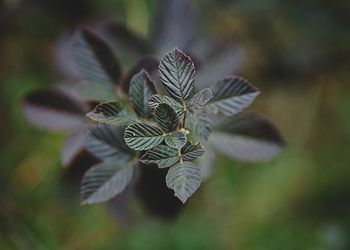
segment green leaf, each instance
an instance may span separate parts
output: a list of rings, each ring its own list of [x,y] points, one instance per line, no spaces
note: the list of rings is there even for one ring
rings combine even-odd
[[[165,103],[160,103],[155,109],[155,118],[160,127],[163,131],[167,133],[175,131],[179,124],[179,118],[175,111],[172,107]]]
[[[158,145],[158,146],[154,148],[149,150],[144,154],[140,160],[142,163],[149,164],[157,164],[159,168],[165,168],[170,167],[177,163],[179,160],[178,150],[175,149],[166,145]]]
[[[156,127],[143,123],[131,123],[126,129],[124,135],[124,139],[126,143],[131,149],[138,150],[147,150],[153,148],[158,145],[162,143],[164,139],[163,135],[163,131]]]
[[[185,161],[192,161],[203,155],[205,152],[204,148],[198,143],[196,144],[192,144],[189,140],[184,146],[181,151],[182,155],[182,159]]]
[[[148,104],[148,100],[152,95],[156,93],[155,86],[154,88],[154,83],[151,79],[149,75],[146,70],[141,70],[140,72],[133,76],[131,80],[130,79],[129,97],[130,101],[132,104],[136,113],[140,116],[143,117],[148,117],[151,113],[151,111]]]
[[[148,99],[148,103],[151,109],[155,109],[159,104],[164,103],[168,104],[170,106],[174,109],[178,116],[182,115],[183,113],[183,108],[182,104],[178,102],[172,98],[167,96],[162,96],[158,94],[154,94]]]
[[[188,121],[187,125],[190,131],[194,133],[196,135],[205,140],[208,140],[210,134],[212,130],[213,122],[211,116],[206,111],[202,110],[202,111],[191,116],[188,116]]]
[[[179,49],[175,48],[175,49],[166,54],[161,61],[159,67],[160,75],[160,79],[163,85],[170,95],[177,100],[182,102],[188,99],[193,95],[194,87],[194,83],[195,73],[194,64],[190,58]]]
[[[194,112],[200,110],[213,96],[212,92],[210,88],[205,88],[196,94],[188,101],[187,105],[187,109],[192,112]]]
[[[104,162],[96,165],[88,170],[84,176],[82,181],[81,190],[82,204],[90,204],[102,202],[106,201],[110,199],[124,191],[124,190],[131,181],[134,175],[134,167],[126,163],[122,163],[114,162]]]
[[[245,108],[250,105],[259,94],[260,93],[258,89],[246,80],[240,77],[234,76],[230,76],[232,77],[227,77],[219,81],[212,89],[214,97],[207,105],[206,107],[215,114],[221,113],[227,116],[232,116],[240,112]]]
[[[123,132],[121,128],[113,126],[103,125],[93,127],[86,132],[85,143],[87,150],[97,157],[104,160],[108,159],[112,159],[115,161],[125,161],[129,160],[133,156],[133,152],[126,146],[123,140]]]
[[[170,168],[167,174],[166,178],[166,182],[167,186],[175,191],[175,196],[179,198],[184,204],[188,198],[197,190],[201,183],[202,178],[201,174],[201,170],[198,166],[191,162],[184,162],[176,165]]]
[[[77,67],[83,78],[89,82],[96,83],[100,83],[105,85],[109,85],[113,86],[119,82],[121,75],[121,69],[120,65],[118,61],[114,56],[112,50],[106,42],[89,29],[84,28],[75,35],[72,40],[73,53],[75,65]]]
[[[172,132],[174,133],[169,134],[164,138],[167,145],[173,148],[180,149],[186,144],[187,140],[186,134],[184,132],[178,131]]]
[[[106,124],[115,125],[127,125],[131,122],[133,121],[133,117],[131,113],[127,111],[127,110],[123,104],[118,101],[113,101],[115,102],[104,102],[97,105],[92,111],[87,114],[88,117],[97,122]]]

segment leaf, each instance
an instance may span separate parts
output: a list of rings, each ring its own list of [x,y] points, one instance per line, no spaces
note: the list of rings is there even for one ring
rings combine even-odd
[[[198,166],[191,162],[184,162],[176,165],[170,168],[167,174],[166,178],[166,182],[167,186],[175,191],[175,196],[179,198],[184,204],[188,198],[197,190],[201,183],[202,178],[201,175],[201,171]]]
[[[181,48],[188,48],[190,44],[194,39],[199,25],[199,19],[198,14],[194,5],[193,1],[183,0],[165,0],[167,1],[162,1],[160,7],[156,13],[155,18],[153,22],[153,28],[151,34],[151,38],[156,47],[158,53],[163,54],[170,50],[176,46],[178,46]]]
[[[209,140],[208,139],[212,130],[213,122],[211,116],[204,110],[200,112],[188,117],[188,121],[187,125],[190,131],[194,133],[196,135],[205,140]]]
[[[121,77],[121,68],[118,60],[114,57],[112,49],[110,48],[108,44],[89,29],[84,28],[74,36],[72,40],[72,50],[75,64],[77,67],[83,78],[89,82],[96,83],[100,83],[106,85],[114,85],[118,83]]]
[[[123,78],[121,87],[124,92],[128,93],[129,89],[130,81],[132,77],[143,69],[146,70],[153,79],[156,80],[153,75],[158,74],[159,61],[156,57],[152,56],[145,56],[138,60],[138,61],[126,74]]]
[[[136,113],[140,116],[143,117],[148,117],[151,113],[151,111],[148,104],[148,100],[152,95],[156,93],[155,86],[154,88],[154,83],[151,79],[149,75],[146,71],[142,69],[142,70],[133,77],[130,82],[129,97],[130,101],[132,104]]]
[[[117,101],[113,101],[115,102],[104,102],[99,104],[90,112],[87,115],[89,118],[97,122],[102,123],[113,125],[128,125],[131,121],[132,123],[133,119],[132,115],[121,102]]]
[[[158,145],[163,142],[163,133],[159,128],[143,123],[131,123],[126,129],[124,135],[124,139],[129,148],[136,150],[147,150],[152,148]]]
[[[80,130],[75,131],[71,134],[68,137],[65,141],[61,149],[61,161],[63,166],[66,167],[72,164],[72,163],[78,155],[80,153],[84,150],[85,132],[83,129],[78,129]]]
[[[164,138],[167,145],[173,148],[180,149],[186,144],[187,140],[186,134],[184,132],[178,131],[172,132],[174,133],[169,134]]]
[[[164,103],[168,104],[170,106],[174,109],[178,116],[182,115],[183,113],[183,108],[182,104],[178,102],[172,98],[167,96],[162,96],[158,94],[153,94],[148,100],[148,104],[151,109],[155,109],[159,104]]]
[[[175,49],[166,54],[161,61],[159,66],[160,78],[163,85],[167,91],[172,97],[181,102],[188,99],[193,95],[194,89],[194,84],[195,72],[194,65],[190,57],[185,54],[181,51],[176,48]]]
[[[230,76],[232,77],[227,77],[221,80],[214,86],[212,90],[214,97],[209,103],[206,107],[210,110],[215,114],[219,113],[219,112],[227,116],[232,116],[240,112],[245,108],[250,105],[259,93],[260,93],[258,89],[246,80],[240,77],[234,76]]]
[[[187,107],[189,111],[194,112],[200,110],[213,96],[212,92],[210,88],[205,88],[196,94],[191,98],[187,104]]]
[[[173,148],[166,145],[158,145],[158,146],[154,148],[149,150],[142,156],[140,160],[142,163],[149,164],[157,164],[159,168],[165,168],[170,167],[177,163],[179,160],[178,150]]]
[[[201,168],[201,171],[203,180],[207,180],[212,174],[215,167],[215,153],[213,150],[209,149],[207,150],[206,150],[202,157],[199,158],[199,164]]]
[[[184,146],[181,151],[182,155],[182,159],[185,161],[193,161],[204,154],[205,152],[204,148],[198,143],[196,144],[192,144],[189,140]]]
[[[78,94],[79,98],[85,101],[107,101],[118,100],[115,89],[110,85],[105,85],[93,82],[89,82],[83,81],[84,82],[80,82],[73,87],[73,90]]]
[[[175,131],[179,124],[179,118],[175,111],[172,107],[165,103],[160,103],[155,109],[155,118],[160,127],[163,131],[167,133]]]
[[[39,128],[48,129],[58,131],[64,131],[75,130],[84,124],[85,120],[85,113],[83,105],[77,100],[61,91],[48,89],[46,90],[39,90],[32,92],[25,96],[22,107],[25,114],[28,120]]]
[[[281,151],[285,144],[284,140],[275,126],[265,118],[257,114],[241,114],[232,119],[228,119],[217,128],[217,131],[213,132],[209,140],[211,146],[218,151],[232,158],[244,161],[253,162],[271,159],[271,158],[275,156]]]
[[[88,170],[84,176],[82,181],[81,190],[82,204],[90,204],[102,202],[106,201],[123,192],[132,179],[134,174],[134,167],[126,163],[110,162],[105,162],[98,164]]]
[[[123,136],[123,132],[121,128],[112,126],[104,125],[100,125],[89,129],[86,133],[85,143],[87,150],[97,157],[104,160],[108,159],[112,159],[115,161],[125,161],[129,160],[133,156],[133,152],[126,146],[122,138]]]

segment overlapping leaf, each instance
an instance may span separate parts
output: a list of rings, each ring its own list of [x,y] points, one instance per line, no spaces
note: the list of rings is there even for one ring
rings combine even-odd
[[[221,113],[227,116],[232,116],[240,112],[245,108],[250,105],[259,93],[260,93],[258,89],[246,80],[241,77],[234,76],[230,77],[227,77],[221,80],[212,88],[213,96],[214,96],[207,106],[209,110],[216,114]]]
[[[169,94],[174,98],[179,101],[183,101],[189,99],[193,94],[194,88],[194,84],[195,72],[194,65],[191,59],[179,49],[175,48],[175,49],[166,54],[161,61],[159,66],[160,78],[163,85]]]
[[[108,160],[112,159],[115,161],[125,161],[129,160],[132,156],[132,152],[124,143],[122,139],[123,135],[123,132],[121,128],[112,126],[104,125],[100,125],[92,128],[87,131],[86,134],[85,144],[87,149],[93,154],[97,157],[101,159]]]
[[[171,147],[176,149],[180,149],[186,144],[187,140],[186,134],[184,132],[180,131],[176,131],[170,134],[169,134],[164,138],[167,145]]]
[[[174,109],[178,116],[182,115],[183,113],[183,108],[182,104],[178,102],[172,98],[167,96],[162,96],[158,94],[153,94],[148,100],[148,104],[151,109],[155,109],[159,104],[164,103],[168,104],[170,106]]]
[[[189,130],[199,137],[205,140],[209,140],[208,139],[212,130],[213,122],[213,121],[209,113],[205,111],[200,111],[202,112],[199,112],[194,115],[188,117],[188,126]]]
[[[146,164],[157,164],[159,168],[165,168],[170,167],[177,163],[179,160],[178,150],[173,148],[166,145],[158,145],[158,146],[154,148],[149,150],[144,154],[140,160],[142,162]]]
[[[175,131],[179,124],[179,118],[175,111],[172,107],[165,103],[160,103],[155,109],[155,118],[160,127],[163,131],[167,133]]]
[[[93,32],[91,30],[84,28],[75,35],[72,40],[73,53],[75,65],[76,65],[83,78],[89,82],[95,83],[99,83],[107,85],[113,85],[118,83],[120,79],[121,75],[121,68],[118,60],[114,57],[113,52],[106,42],[104,41]]]
[[[197,93],[188,101],[187,105],[187,109],[192,112],[198,111],[199,110],[204,107],[205,104],[210,101],[210,100],[213,96],[212,92],[210,88],[205,88]]]
[[[102,123],[113,125],[127,125],[131,122],[133,121],[133,117],[131,113],[127,110],[123,104],[118,101],[113,101],[115,102],[104,102],[97,105],[92,111],[87,114],[88,117],[97,122]]]
[[[26,96],[23,102],[23,109],[27,119],[35,125],[40,128],[63,131],[74,130],[78,128],[84,124],[85,116],[84,108],[81,103],[80,103],[72,97],[59,90],[39,90],[31,93]]]
[[[195,144],[192,144],[189,140],[184,146],[181,151],[182,155],[182,159],[185,161],[193,161],[204,154],[205,150],[204,149],[199,143]]]
[[[96,165],[88,170],[84,176],[82,181],[81,190],[82,204],[91,204],[106,201],[121,193],[125,189],[132,179],[134,174],[134,167],[125,162],[121,163],[113,161],[108,161]]]
[[[191,162],[184,162],[176,165],[170,168],[167,174],[166,178],[166,182],[167,186],[175,191],[175,196],[179,198],[184,204],[188,198],[197,190],[201,183],[202,178],[201,173],[201,169],[195,164]]]
[[[149,75],[146,70],[141,70],[140,72],[133,76],[130,82],[129,95],[130,102],[131,102],[133,106],[135,111],[139,116],[144,117],[148,117],[151,113],[151,109],[150,109],[148,104],[148,100],[152,95],[156,93],[155,86],[154,88],[154,83],[151,79]]]
[[[156,127],[147,124],[141,123],[131,123],[126,129],[124,135],[124,139],[126,143],[131,149],[138,150],[147,150],[152,148],[162,143],[164,139],[163,136],[163,131]]]
[[[267,160],[273,157],[280,152],[284,145],[284,140],[275,126],[265,118],[256,114],[241,114],[232,119],[228,120],[216,129],[218,131],[213,132],[209,140],[211,146],[218,151],[228,156],[238,160],[254,162],[256,161]]]

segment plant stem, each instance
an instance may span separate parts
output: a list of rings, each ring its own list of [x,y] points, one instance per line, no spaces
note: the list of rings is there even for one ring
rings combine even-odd
[[[186,119],[187,111],[185,111],[183,116],[182,127],[183,128],[185,128]]]

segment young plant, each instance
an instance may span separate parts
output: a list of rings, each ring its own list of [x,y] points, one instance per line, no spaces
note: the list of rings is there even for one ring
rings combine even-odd
[[[243,78],[232,76],[224,78],[211,88],[202,89],[196,93],[195,89],[195,68],[191,58],[180,50],[176,48],[164,56],[159,65],[159,77],[161,85],[164,89],[166,94],[162,94],[156,90],[156,84],[144,69],[130,79],[128,99],[120,95],[121,101],[102,102],[86,115],[96,122],[110,125],[93,128],[88,132],[87,141],[87,146],[89,150],[104,161],[89,170],[83,178],[82,189],[83,203],[92,203],[104,201],[123,191],[132,178],[139,161],[147,165],[155,164],[160,168],[169,168],[165,181],[167,185],[183,203],[198,189],[202,181],[202,169],[196,160],[204,154],[205,150],[201,143],[205,143],[209,137],[213,126],[212,115],[221,114],[229,117],[234,116],[248,106],[259,93],[258,89]],[[129,151],[127,147],[138,152]]]

